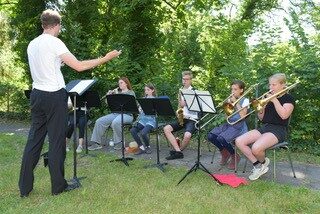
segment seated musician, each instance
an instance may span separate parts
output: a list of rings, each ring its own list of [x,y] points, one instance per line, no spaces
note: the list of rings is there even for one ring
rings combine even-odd
[[[139,111],[140,113],[136,125],[132,127],[130,131],[132,136],[137,143],[139,147],[138,151],[134,154],[136,155],[145,154],[145,153],[150,154],[151,150],[149,140],[149,135],[150,131],[154,129],[156,126],[156,121],[155,116],[151,115],[145,115],[141,107],[139,107]],[[144,88],[145,98],[154,98],[156,95],[156,90],[153,84],[149,83],[150,84],[146,84]],[[142,137],[142,139],[144,143],[144,146],[141,140]],[[140,134],[141,138],[140,138],[138,134]]]
[[[221,154],[221,158],[220,165],[226,165],[230,157],[232,158],[228,166],[229,169],[234,169],[236,164],[240,161],[240,157],[237,153],[235,156],[235,151],[231,143],[235,140],[235,138],[248,131],[247,125],[244,119],[241,120],[240,118],[245,118],[248,110],[249,99],[243,97],[241,98],[245,88],[245,83],[239,80],[236,80],[231,83],[231,96],[227,99],[226,103],[235,103],[234,112],[241,110],[237,113],[233,113],[235,114],[229,118],[229,122],[233,122],[240,121],[232,125],[227,122],[211,130],[208,135],[208,140],[212,143],[219,149]],[[237,99],[242,98],[239,100]]]
[[[178,100],[179,104],[179,108],[183,108],[183,118],[180,118],[181,121],[177,121],[171,124],[166,125],[164,128],[164,133],[167,139],[171,144],[173,146],[174,150],[170,151],[170,155],[166,158],[167,160],[180,159],[184,158],[182,151],[189,144],[191,137],[195,130],[195,125],[197,118],[198,120],[198,116],[197,112],[191,111],[189,111],[183,98],[179,92]],[[182,77],[183,89],[193,89],[192,84],[192,75],[191,71],[185,71],[182,73]],[[184,128],[185,130],[183,138],[181,145],[179,145],[173,133],[182,129]]]
[[[284,141],[287,135],[287,130],[289,118],[293,111],[295,103],[294,98],[284,90],[284,93],[269,99],[271,99],[258,113],[258,118],[262,121],[262,125],[260,128],[252,130],[242,135],[236,139],[236,145],[242,152],[253,164],[253,170],[249,177],[250,180],[255,180],[264,174],[269,170],[268,164],[269,166],[270,160],[265,155],[265,150],[278,143]],[[282,73],[277,73],[269,78],[269,86],[270,92],[267,97],[282,91],[286,86],[286,76]]]
[[[103,148],[102,147],[102,138],[106,130],[111,126],[111,127],[113,131],[113,139],[109,142],[110,146],[114,146],[116,143],[120,149],[119,145],[121,141],[121,135],[122,131],[121,122],[121,114],[119,113],[111,113],[109,114],[101,117],[97,119],[95,123],[91,138],[91,141],[94,143],[87,149],[91,150],[95,150]],[[135,96],[135,94],[133,90],[132,89],[131,84],[128,78],[126,77],[121,77],[118,82],[119,87],[113,90],[111,90],[106,94],[127,94]],[[132,123],[133,119],[133,115],[131,114],[123,114],[123,120],[124,124],[128,124]]]
[[[76,151],[77,153],[81,153],[83,148],[84,136],[85,127],[87,120],[86,122],[85,111],[85,107],[81,107],[76,109],[76,125],[78,125],[79,131],[79,140],[78,145]],[[66,151],[68,152],[70,150],[68,146],[68,142],[69,142],[74,130],[74,113],[75,112],[71,111],[68,116],[68,122],[66,136],[66,144],[67,142]],[[68,98],[68,107],[71,108],[72,108],[72,103],[70,98]]]

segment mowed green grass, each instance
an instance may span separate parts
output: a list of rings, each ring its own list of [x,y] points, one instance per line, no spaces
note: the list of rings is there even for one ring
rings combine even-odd
[[[28,198],[20,199],[17,182],[18,183],[22,152],[26,141],[25,137],[13,135],[0,134],[0,213],[134,213],[266,213],[320,213],[320,192],[304,188],[282,185],[269,181],[257,181],[235,189],[227,186],[218,186],[214,180],[201,171],[191,174],[177,187],[177,183],[186,172],[188,168],[167,166],[164,174],[156,168],[145,169],[144,166],[153,162],[138,160],[131,161],[129,168],[120,162],[108,162],[117,157],[99,151],[96,158],[89,157],[79,158],[78,171],[78,177],[87,176],[81,181],[82,188],[51,197],[49,169],[44,168],[41,160],[35,171],[35,180],[34,189]],[[73,158],[69,152],[66,162],[66,178],[71,178],[73,174]]]

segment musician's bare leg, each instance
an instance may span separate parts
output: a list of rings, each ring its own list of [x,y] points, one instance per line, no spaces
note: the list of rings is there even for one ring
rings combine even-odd
[[[83,143],[84,139],[83,138],[79,138],[79,145],[82,146],[83,146]]]
[[[167,139],[173,147],[175,150],[176,151],[181,151],[181,150],[177,142],[175,137],[172,132],[173,132],[173,129],[171,125],[166,125],[163,130],[164,130],[164,133]]]
[[[190,142],[192,134],[189,132],[185,132],[184,135],[182,143],[180,149],[183,150],[185,149]]]
[[[257,161],[257,159],[252,152],[252,151],[249,145],[253,144],[260,136],[261,138],[261,134],[259,131],[255,130],[252,130],[238,137],[235,141],[236,145],[245,156],[253,163]]]
[[[265,150],[271,147],[277,143],[278,143],[278,141],[277,137],[273,134],[269,132],[262,134],[260,138],[253,144],[251,149],[252,151],[252,153],[260,163],[264,162],[265,160]]]

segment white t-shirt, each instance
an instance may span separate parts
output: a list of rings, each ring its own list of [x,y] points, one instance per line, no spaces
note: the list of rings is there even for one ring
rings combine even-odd
[[[59,90],[62,88],[65,88],[65,84],[63,76],[60,69],[62,62],[59,56],[65,53],[70,52],[63,42],[58,38],[48,34],[42,34],[30,42],[27,49],[29,63],[31,74],[33,81],[33,88],[44,91],[48,91],[51,92]]]
[[[191,119],[197,120],[198,118],[198,112],[193,111],[189,111],[188,107],[187,106],[186,104],[183,108],[183,114],[185,119],[189,119],[193,120]],[[188,90],[192,90],[193,87],[191,85],[188,89]]]
[[[249,107],[250,103],[248,98],[244,98],[244,100],[241,106],[242,107],[248,107],[249,109],[250,105]]]

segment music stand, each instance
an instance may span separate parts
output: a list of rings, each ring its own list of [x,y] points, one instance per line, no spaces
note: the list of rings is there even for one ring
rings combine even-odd
[[[87,135],[88,129],[88,123],[87,125],[88,119],[88,109],[95,107],[99,107],[98,108],[101,106],[101,102],[99,96],[99,94],[95,91],[88,91],[90,90],[86,91],[80,96],[77,96],[77,100],[76,107],[79,108],[84,107],[85,115],[85,139],[85,155],[84,153],[81,157],[87,156],[96,157],[96,155],[90,154],[88,152],[88,133]],[[73,104],[74,107],[73,98],[71,95],[70,98]]]
[[[66,85],[66,89],[69,95],[69,96],[73,96],[73,102],[74,106],[77,106],[77,97],[80,96],[92,86],[96,81],[95,79],[91,80],[73,80]],[[70,180],[76,187],[77,188],[81,187],[80,179],[77,176],[77,155],[76,151],[77,143],[76,134],[77,130],[76,129],[76,108],[73,108],[74,122],[73,142],[73,162],[74,168],[73,179]]]
[[[25,97],[29,100],[30,100],[31,90],[24,90]]]
[[[196,169],[200,169],[210,175],[212,175],[211,174],[200,161],[200,144],[201,138],[200,140],[201,130],[201,122],[202,116],[204,112],[211,113],[216,113],[211,95],[208,91],[186,90],[182,90],[181,93],[186,103],[188,110],[198,112],[199,117],[199,121],[196,123],[196,127],[198,132],[198,141],[197,156],[197,160],[195,163],[176,185],[178,185],[192,172],[198,170]],[[222,185],[221,184],[214,176],[212,176],[218,184]]]
[[[120,113],[121,115],[121,135],[122,153],[122,157],[118,159],[112,160],[110,162],[118,161],[122,161],[126,166],[129,166],[128,161],[129,160],[133,160],[133,158],[129,158],[125,157],[125,152],[124,154],[125,149],[124,134],[123,130],[124,126],[123,115],[125,113],[138,113],[138,110],[135,98],[133,95],[125,94],[111,94],[106,96],[107,102],[111,112],[116,113]]]
[[[167,164],[168,163],[160,163],[159,152],[160,149],[158,135],[159,137],[158,124],[158,116],[174,116],[175,114],[169,99],[167,98],[139,98],[137,100],[142,108],[145,114],[148,115],[155,115],[156,127],[155,126],[156,132],[156,142],[157,160],[156,164],[151,165],[145,167],[156,167],[162,171],[163,173],[164,169],[163,166]]]

